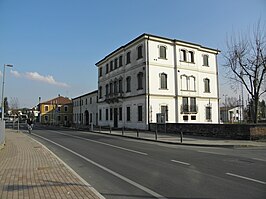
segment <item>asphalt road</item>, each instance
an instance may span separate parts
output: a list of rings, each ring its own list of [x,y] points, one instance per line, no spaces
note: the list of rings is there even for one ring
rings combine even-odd
[[[234,198],[245,199],[266,198],[266,149],[260,148],[243,148],[239,149],[217,148],[178,146],[141,141],[100,134],[71,130],[44,129],[34,129],[30,136],[44,144],[57,155],[106,198],[115,199],[129,198],[134,199],[164,198],[175,199],[185,199]]]

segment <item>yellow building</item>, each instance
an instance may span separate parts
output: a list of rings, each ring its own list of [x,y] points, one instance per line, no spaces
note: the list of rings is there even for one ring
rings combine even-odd
[[[58,97],[41,103],[39,104],[40,110],[40,122],[43,124],[62,125],[64,125],[69,126],[71,123],[72,125],[73,113],[73,109],[72,100],[68,98],[60,96],[58,96]]]

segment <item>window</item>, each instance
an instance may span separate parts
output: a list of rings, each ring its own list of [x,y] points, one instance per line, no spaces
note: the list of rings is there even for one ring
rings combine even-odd
[[[137,59],[139,59],[143,58],[143,53],[142,52],[143,46],[141,45],[137,47],[137,52],[138,54]]]
[[[127,107],[127,121],[130,121],[130,107]]]
[[[122,55],[120,56],[119,57],[119,66],[120,68],[123,64],[123,59]]]
[[[61,106],[58,106],[57,109],[58,112],[62,111],[61,110]]]
[[[109,64],[106,64],[106,75],[109,71]]]
[[[66,116],[64,116],[64,120],[67,121],[68,119],[68,117]]]
[[[206,108],[206,120],[211,121],[211,120],[212,114],[211,116],[212,107],[208,106]]]
[[[86,98],[85,102],[86,106],[88,102],[87,103],[87,98]]]
[[[187,62],[186,51],[187,50],[182,49],[180,51],[180,60],[185,62],[186,60]]]
[[[122,121],[122,107],[119,107],[119,120]]]
[[[92,97],[90,97],[90,104],[92,104]]]
[[[182,100],[182,106],[183,104],[182,108],[182,112],[186,112],[185,113],[189,112],[188,98],[189,97],[183,97]]]
[[[113,61],[111,61],[110,64],[110,71],[114,70],[113,69]]]
[[[159,58],[162,59],[166,59],[166,47],[164,46],[160,46],[159,49]]]
[[[194,115],[192,115],[191,118],[191,120],[196,120],[196,116]]]
[[[129,75],[126,79],[126,87],[127,85],[126,89],[127,87],[126,92],[130,92],[131,90],[131,78]]]
[[[204,81],[204,92],[205,92],[209,93],[210,91],[210,80],[207,78],[205,78]]]
[[[194,63],[194,52],[192,51],[190,51],[188,52],[189,56],[189,60],[188,61],[192,63]]]
[[[106,94],[105,92],[106,96],[108,96],[109,89],[109,85],[107,84],[106,84],[105,88]]]
[[[90,113],[90,123],[92,123],[92,113]]]
[[[117,80],[115,80],[114,83],[114,94],[117,94]]]
[[[102,75],[102,68],[100,66],[99,71],[99,77],[103,76]]]
[[[161,114],[162,112],[165,116],[165,121],[168,121],[168,106],[164,105],[162,106],[161,107]]]
[[[139,72],[137,76],[138,82],[138,90],[143,89],[143,73],[141,72],[140,73]]]
[[[117,69],[118,65],[118,60],[119,59],[115,58],[114,63],[114,69]]]
[[[126,64],[127,64],[131,63],[131,52],[127,52],[126,57]]]
[[[101,100],[102,96],[102,87],[100,85],[99,90],[99,97]]]
[[[188,77],[185,75],[181,75],[181,90],[188,90]]]
[[[209,59],[208,61],[209,56],[205,54],[204,56],[203,54],[203,66],[209,66]]]
[[[109,112],[108,114],[108,109],[106,109],[106,120],[108,120],[108,116]]]
[[[193,113],[197,112],[196,103],[196,98],[195,97],[191,97],[190,100],[190,112],[194,112]]]
[[[110,120],[113,120],[113,110],[114,109],[110,108]]]
[[[122,83],[122,79],[119,79],[118,87],[119,93],[122,93],[123,92]]]
[[[49,118],[49,116],[47,115],[45,115],[45,121],[48,122]]]
[[[191,91],[195,91],[195,82],[196,84],[195,77],[194,76],[190,76],[189,79],[189,90]]]
[[[68,106],[64,106],[64,111],[67,112],[68,110]]]
[[[46,112],[49,110],[49,106],[48,105],[44,105],[46,106],[44,107]]]
[[[138,106],[138,121],[142,121],[142,106]]]
[[[99,120],[102,120],[102,110],[100,108],[99,113]]]
[[[113,93],[113,83],[110,83],[110,95],[114,94]]]
[[[188,116],[186,115],[184,115],[183,118],[184,121],[187,121],[188,120]]]
[[[160,79],[161,89],[167,89],[167,74],[163,73],[160,74]]]

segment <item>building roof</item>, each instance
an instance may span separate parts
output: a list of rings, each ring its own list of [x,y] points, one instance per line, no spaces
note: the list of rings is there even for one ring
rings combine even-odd
[[[96,66],[106,59],[110,56],[114,54],[122,49],[126,48],[128,46],[138,40],[142,38],[148,37],[146,38],[152,37],[160,39],[168,40],[169,42],[169,40],[173,42],[180,42],[185,44],[192,45],[202,48],[208,49],[209,50],[216,51],[218,54],[220,51],[220,50],[207,47],[205,47],[199,44],[194,43],[181,40],[173,39],[168,38],[154,35],[145,33],[143,33],[143,34],[132,40],[126,44],[118,48],[106,56],[95,64]]]
[[[53,104],[59,104],[61,105],[68,104],[72,103],[72,100],[66,97],[60,96],[57,97],[52,99],[44,102],[39,103],[42,104],[50,104],[48,105]]]
[[[74,98],[71,99],[74,100],[82,97],[96,93],[98,93],[98,90],[97,90],[87,93],[84,94],[76,97]]]

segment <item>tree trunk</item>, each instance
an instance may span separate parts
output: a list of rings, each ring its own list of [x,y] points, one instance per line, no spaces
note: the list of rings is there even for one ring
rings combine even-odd
[[[254,123],[258,123],[258,108],[259,100],[259,96],[255,96],[254,101],[254,115],[253,120],[254,118]]]

